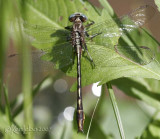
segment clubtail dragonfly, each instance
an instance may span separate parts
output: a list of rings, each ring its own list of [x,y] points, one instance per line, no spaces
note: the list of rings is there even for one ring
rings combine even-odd
[[[110,38],[119,37],[134,30],[135,29],[144,25],[147,21],[151,19],[155,12],[154,8],[150,5],[146,5],[138,8],[134,10],[128,14],[121,17],[103,21],[99,23],[95,23],[91,21],[85,25],[83,24],[87,21],[87,17],[81,13],[74,13],[69,17],[69,21],[73,23],[73,26],[68,26],[63,29],[61,29],[50,27],[46,27],[38,25],[32,25],[25,22],[23,26],[26,33],[34,37],[33,44],[42,45],[47,45],[53,42],[58,41],[57,38],[61,38],[61,42],[54,44],[52,51],[55,51],[56,54],[51,61],[54,63],[54,58],[59,57],[59,69],[74,63],[75,54],[77,58],[77,117],[78,131],[83,133],[84,122],[85,118],[83,110],[82,100],[81,77],[81,56],[83,52],[82,50],[87,53],[88,58],[90,61],[93,68],[96,68],[96,63],[94,63],[94,60],[88,51],[87,45],[93,44],[101,45],[109,47],[106,42],[106,38]],[[137,64],[144,65],[150,63],[154,59],[154,55],[150,49],[146,46],[136,47],[123,47],[116,45],[113,48],[115,52],[133,62]],[[117,63],[111,63],[110,66],[115,67],[123,66],[127,66],[128,65]],[[73,50],[73,54],[67,54],[63,53],[63,49],[65,51]],[[133,53],[136,48],[137,50],[134,55],[130,55],[131,50]],[[65,62],[62,61],[65,54]],[[114,20],[116,24],[112,24],[113,20]],[[46,33],[51,34],[48,36],[46,36]],[[15,55],[11,55],[11,57],[13,56]]]

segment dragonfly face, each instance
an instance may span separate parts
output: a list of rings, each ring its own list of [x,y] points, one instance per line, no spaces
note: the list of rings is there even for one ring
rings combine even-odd
[[[87,21],[87,18],[84,14],[80,13],[75,13],[69,16],[69,21],[72,22],[79,21],[83,22]]]

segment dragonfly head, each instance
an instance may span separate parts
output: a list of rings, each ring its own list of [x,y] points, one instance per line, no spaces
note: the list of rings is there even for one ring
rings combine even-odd
[[[72,22],[76,21],[77,20],[81,20],[83,22],[87,21],[87,18],[84,14],[80,13],[75,13],[69,16],[69,21]]]

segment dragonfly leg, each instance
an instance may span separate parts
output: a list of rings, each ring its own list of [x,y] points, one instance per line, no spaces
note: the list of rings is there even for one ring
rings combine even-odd
[[[85,31],[86,36],[90,38],[91,38],[91,40],[95,37],[101,34],[102,34],[102,32],[94,34],[91,36],[86,32]]]
[[[91,26],[91,25],[95,24],[95,22],[91,20],[90,21],[92,22],[84,26],[86,27],[86,28]]]
[[[84,43],[85,50],[87,53],[87,54],[89,57],[92,63],[92,67],[95,68],[95,64],[91,56],[88,51],[88,49],[86,43]]]
[[[67,26],[64,28],[70,31],[72,30],[72,26]]]

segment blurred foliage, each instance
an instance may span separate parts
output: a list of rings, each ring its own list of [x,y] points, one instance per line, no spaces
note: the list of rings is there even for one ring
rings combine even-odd
[[[54,31],[54,27],[61,29],[70,24],[68,20],[68,16],[76,11],[84,13],[88,18],[97,22],[110,19],[110,23],[117,29],[116,22],[111,18],[116,17],[116,15],[113,10],[106,0],[99,0],[104,9],[98,9],[94,7],[87,1],[82,2],[81,0],[37,0],[39,1],[26,0],[22,1],[18,0],[13,1],[1,0],[0,3],[0,79],[0,97],[3,93],[5,97],[5,106],[0,105],[0,124],[1,138],[13,138],[18,139],[27,138],[31,139],[35,135],[31,134],[26,136],[25,132],[23,128],[24,124],[33,127],[32,108],[32,96],[33,98],[48,79],[47,77],[42,81],[31,91],[31,80],[30,49],[28,43],[28,39],[24,39],[23,33],[23,29],[30,35],[41,39],[42,35],[33,34],[24,28],[21,28],[21,23],[22,19],[31,24],[39,24],[43,26],[49,26],[53,27],[53,30],[48,29],[48,33],[41,28],[36,28],[36,30],[41,31],[45,40],[48,40],[51,32]],[[114,46],[118,41],[120,46],[146,46],[152,49],[155,54],[155,60],[149,64],[144,66],[141,66],[131,62],[129,66],[125,66],[120,69],[120,67],[110,67],[108,63],[102,63],[106,59],[114,56],[118,56],[118,60],[122,60],[124,58],[121,57],[111,49],[107,49],[107,47],[94,45],[88,45],[89,51],[95,60],[95,63],[100,66],[93,70],[90,61],[86,60],[86,54],[82,59],[82,82],[83,86],[99,81],[103,84],[109,81],[126,94],[132,97],[140,100],[150,105],[156,109],[156,113],[152,116],[152,113],[148,112],[148,116],[135,108],[131,101],[127,102],[118,102],[125,131],[126,138],[133,138],[137,136],[143,139],[160,138],[159,133],[160,133],[159,116],[160,95],[159,90],[160,68],[159,63],[160,57],[158,48],[159,44],[149,32],[145,29],[138,29],[121,38],[117,37],[113,39],[107,39],[106,41],[110,47]],[[9,39],[18,40],[13,43],[18,46],[22,53],[23,72],[22,73],[23,89],[24,97],[21,93],[13,102],[9,103],[7,85],[3,85],[3,66],[4,68],[6,50],[9,45]],[[112,104],[106,99],[105,94],[102,94],[95,117],[91,126],[91,130],[88,138],[101,138],[105,139],[120,138],[116,124],[113,112],[109,107]],[[75,119],[73,124],[63,119],[60,124],[57,119],[52,128],[40,136],[36,135],[40,138],[62,138],[66,139],[75,138],[86,138],[86,133],[88,129],[90,118],[92,114],[93,108],[97,99],[95,97],[86,95],[83,100],[85,105],[86,118],[85,125],[85,134],[77,134],[76,123]],[[60,64],[57,62],[62,61],[61,65],[66,62],[68,55],[72,55],[71,50],[64,47],[61,48],[66,55],[61,59],[61,54],[59,57],[56,53],[50,53],[43,58],[47,60],[54,59],[57,63],[57,69]],[[76,60],[73,66],[68,65],[67,68],[62,68],[62,71],[66,72],[67,75],[74,77],[76,76]],[[36,43],[32,44],[37,48],[42,49],[46,49],[46,45],[40,45]],[[46,44],[49,51],[53,49],[53,43]],[[63,38],[55,40],[55,44],[63,42]],[[13,27],[12,30],[8,30],[11,26],[7,23],[12,23]],[[74,84],[71,90],[75,90],[77,84]],[[21,112],[25,112],[25,118],[21,116]],[[127,63],[130,62],[125,59],[121,62]],[[159,5],[159,1],[155,1],[158,7]],[[141,121],[140,121],[135,117],[140,117]],[[115,59],[111,62],[117,62]],[[58,36],[58,32],[54,33]],[[51,58],[50,54],[54,54]],[[91,101],[87,101],[89,97]],[[11,131],[15,128],[15,132]],[[128,130],[130,126],[132,129]],[[101,48],[101,51],[97,50]],[[131,77],[129,78],[123,78],[125,77]],[[18,129],[23,129],[19,131]]]
[[[160,112],[158,111],[157,111],[150,121],[143,133],[141,137],[143,139],[150,139],[148,138],[152,139],[156,139],[160,138],[160,131],[159,133],[160,129]]]

